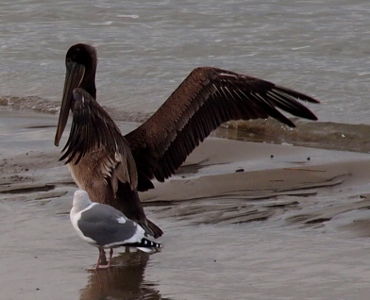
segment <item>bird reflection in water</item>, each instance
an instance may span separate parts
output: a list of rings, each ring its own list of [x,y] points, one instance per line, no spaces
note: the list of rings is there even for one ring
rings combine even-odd
[[[152,282],[148,282],[144,280],[144,274],[150,255],[140,251],[132,253],[128,252],[123,253],[118,256],[113,258],[113,267],[108,269],[96,270],[91,270],[89,281],[85,288],[81,290],[81,295],[80,300],[124,300],[128,299],[165,300],[171,300],[168,298],[164,298],[156,288],[156,284]]]

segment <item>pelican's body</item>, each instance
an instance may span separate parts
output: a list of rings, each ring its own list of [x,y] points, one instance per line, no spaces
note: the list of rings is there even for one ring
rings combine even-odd
[[[73,92],[74,106],[73,104],[74,119],[71,129],[71,133],[65,147],[65,152],[61,159],[66,159],[72,176],[78,187],[88,193],[93,201],[111,205],[124,213],[131,219],[139,223],[148,233],[154,237],[158,237],[162,235],[162,230],[149,220],[147,220],[137,192],[137,173],[134,159],[130,147],[118,128],[110,117],[91,95],[81,88],[75,88]]]
[[[97,63],[95,47],[84,44],[76,44],[69,49],[66,56],[66,66],[67,70],[63,97],[55,140],[55,144],[58,145],[67,121],[70,109],[73,114],[72,128],[61,159],[66,159],[74,179],[79,187],[87,191],[93,201],[109,204],[120,210],[129,218],[139,223],[150,234],[156,238],[163,233],[157,226],[147,220],[137,191],[145,191],[154,187],[151,180],[155,178],[162,181],[174,174],[188,156],[213,130],[226,121],[241,119],[245,120],[272,117],[289,126],[294,127],[293,123],[276,108],[288,112],[296,116],[313,120],[318,119],[311,111],[297,101],[298,99],[314,103],[319,102],[308,96],[264,80],[233,72],[210,67],[195,68],[156,112],[144,123],[133,131],[123,136],[109,115],[96,101],[95,75]]]
[[[116,189],[108,188],[107,182],[106,178],[110,171],[110,166],[107,166],[104,162],[109,160],[109,153],[105,149],[102,148],[98,149],[93,149],[86,155],[81,158],[77,164],[76,161],[78,159],[73,159],[68,165],[71,175],[73,179],[79,188],[83,190],[92,191],[93,198],[97,199],[101,199],[99,202],[108,204],[115,199],[114,190]],[[112,162],[117,163],[117,160]]]

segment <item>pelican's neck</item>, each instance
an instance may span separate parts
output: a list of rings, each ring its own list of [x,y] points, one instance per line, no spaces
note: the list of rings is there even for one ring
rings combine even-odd
[[[86,72],[86,74],[83,80],[80,85],[81,89],[82,88],[88,93],[95,99],[96,99],[96,95],[95,76],[95,69],[87,69]],[[95,67],[96,69],[96,66]]]

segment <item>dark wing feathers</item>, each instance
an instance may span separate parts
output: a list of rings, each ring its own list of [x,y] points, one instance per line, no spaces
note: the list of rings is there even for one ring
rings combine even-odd
[[[314,103],[318,103],[318,101],[308,96],[260,79],[210,67],[203,67],[193,70],[189,75],[171,95],[165,103],[144,123],[135,130],[125,136],[131,147],[137,166],[139,179],[138,190],[143,191],[154,187],[150,180],[154,178],[162,182],[179,168],[186,158],[213,130],[226,121],[242,119],[246,120],[272,117],[289,126],[294,127],[294,124],[277,109],[278,108],[293,115],[312,120],[317,120],[316,116],[308,109],[297,101],[297,99]]]
[[[73,120],[69,137],[65,146],[62,151],[65,152],[60,159],[61,160],[67,159],[66,163],[72,162],[77,165],[81,158],[89,151],[102,145],[107,149],[109,153],[114,153],[120,149],[125,149],[124,141],[120,131],[108,114],[85,90],[78,88],[73,91],[75,100],[73,111]]]

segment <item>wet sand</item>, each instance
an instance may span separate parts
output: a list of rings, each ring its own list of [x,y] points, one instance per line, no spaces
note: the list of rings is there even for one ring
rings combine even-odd
[[[0,243],[2,248],[0,277],[1,299],[239,299],[367,299],[370,292],[370,214],[369,185],[370,159],[368,154],[279,145],[253,143],[214,138],[209,138],[192,154],[176,176],[164,183],[156,183],[156,190],[141,194],[149,217],[164,229],[165,235],[160,239],[164,245],[162,252],[149,256],[142,253],[118,253],[114,260],[115,267],[110,270],[89,271],[96,261],[97,250],[81,241],[74,232],[69,221],[72,194],[76,188],[65,165],[57,160],[60,150],[53,146],[56,116],[0,109],[1,164],[0,197]],[[125,133],[137,125],[122,122],[118,124]]]

